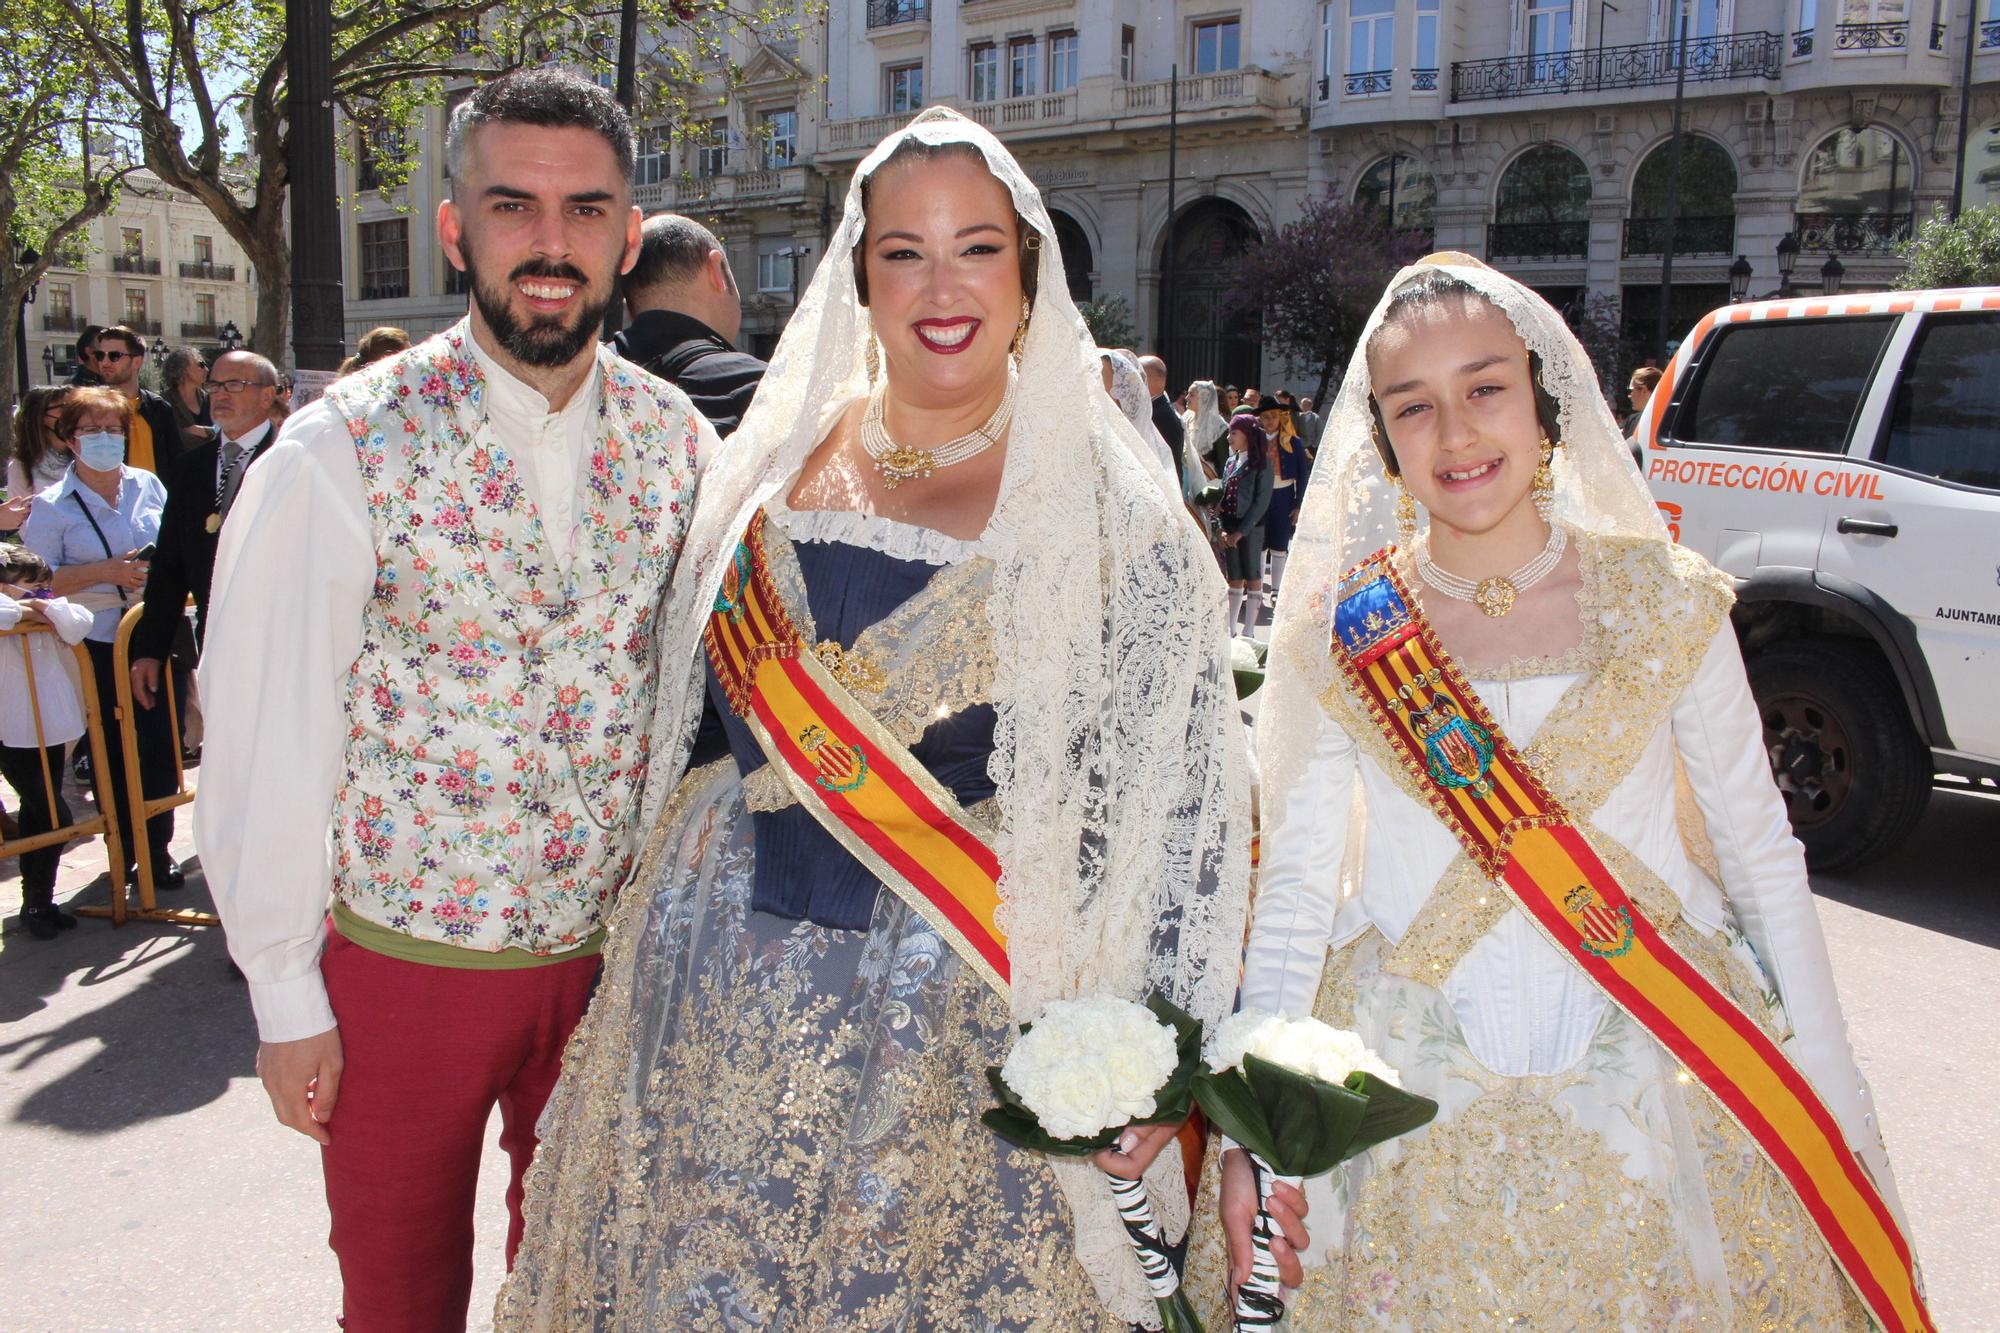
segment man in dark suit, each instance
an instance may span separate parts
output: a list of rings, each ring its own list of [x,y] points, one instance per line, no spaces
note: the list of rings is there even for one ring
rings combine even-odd
[[[1146,378],[1148,390],[1152,396],[1151,409],[1153,423],[1168,446],[1185,483],[1189,464],[1185,452],[1185,430],[1179,415],[1174,409],[1167,391],[1167,369],[1161,357],[1148,355],[1139,359]]]
[[[743,321],[740,294],[721,243],[705,226],[679,214],[659,214],[644,221],[640,254],[622,282],[631,322],[611,339],[618,354],[679,387],[725,439],[736,429],[766,370],[765,363],[733,347]]]
[[[144,609],[131,643],[133,699],[143,708],[155,707],[164,669],[184,619],[183,610],[190,594],[195,602],[195,641],[198,652],[222,523],[238,491],[245,471],[268,447],[276,433],[269,417],[277,391],[278,371],[268,359],[251,351],[227,352],[214,362],[208,383],[210,413],[219,436],[186,452],[176,461],[144,594]]]

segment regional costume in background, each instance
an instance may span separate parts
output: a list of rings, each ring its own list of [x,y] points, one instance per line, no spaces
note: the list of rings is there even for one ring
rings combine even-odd
[[[691,674],[666,681],[665,781],[650,796],[651,841],[611,927],[599,993],[571,1048],[528,1187],[528,1235],[497,1309],[500,1328],[789,1328],[1120,1329],[1155,1309],[1098,1169],[1014,1151],[978,1123],[993,1098],[983,1072],[1050,999],[1105,990],[1136,997],[1157,989],[1209,1020],[1229,1008],[1247,884],[1246,786],[1213,564],[1182,515],[1178,490],[1104,392],[1097,355],[1067,295],[1054,243],[1040,246],[1039,292],[1025,339],[1001,493],[989,527],[973,542],[855,512],[794,511],[786,502],[800,469],[844,404],[870,391],[863,351],[873,334],[846,258],[863,233],[859,186],[906,137],[975,145],[1033,229],[1054,236],[1040,197],[996,139],[954,113],[931,110],[877,148],[855,176],[842,224],[743,424],[709,473],[669,612],[671,650]],[[978,936],[1004,942],[996,965],[946,913],[883,882],[950,859],[919,830],[872,823],[871,803],[929,793],[966,865],[942,872],[959,889],[997,871]],[[1168,1150],[1149,1174],[1155,1205],[1177,1234],[1187,1219],[1177,1151]],[[706,713],[728,751],[681,774],[676,763]]]
[[[1365,336],[1335,405],[1295,541],[1259,733],[1265,855],[1245,966],[1244,1006],[1304,1014],[1353,1030],[1441,1110],[1433,1123],[1307,1184],[1312,1242],[1291,1323],[1300,1329],[1501,1327],[1517,1321],[1553,1328],[1867,1328],[1864,1310],[1799,1197],[1718,1097],[1559,946],[1466,850],[1442,816],[1460,792],[1502,787],[1494,731],[1519,748],[1523,765],[1630,897],[1630,908],[1807,1078],[1838,1124],[1828,1161],[1860,1154],[1890,1213],[1901,1215],[1876,1116],[1850,1049],[1802,858],[1775,790],[1729,616],[1731,584],[1697,555],[1671,544],[1618,435],[1584,352],[1542,299],[1504,276],[1464,259],[1448,267],[1510,316],[1562,410],[1552,517],[1580,550],[1582,643],[1562,656],[1461,663],[1464,678],[1400,676],[1396,707],[1368,702],[1364,671],[1346,672],[1334,653],[1336,614],[1355,663],[1405,630],[1395,607],[1422,587],[1406,552],[1350,573],[1394,539],[1393,491],[1372,444]],[[1585,896],[1574,900],[1587,924],[1584,957],[1632,958],[1635,920]],[[1191,1262],[1198,1291],[1217,1285],[1225,1263],[1218,1225],[1197,1237]],[[1389,742],[1395,708],[1429,710],[1412,729],[1429,737],[1421,758]],[[1686,842],[1675,801],[1677,759],[1694,797]],[[1439,691],[1463,686],[1466,708],[1438,707]],[[1581,873],[1555,887],[1587,895]]]

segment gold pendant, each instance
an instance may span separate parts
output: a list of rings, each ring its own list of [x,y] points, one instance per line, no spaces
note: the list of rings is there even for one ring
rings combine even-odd
[[[222,524],[221,514],[210,514],[207,519],[205,525],[206,532],[212,535],[218,533]]]
[[[931,452],[899,446],[874,460],[878,472],[883,476],[886,488],[892,491],[908,480],[927,478],[933,471],[934,462]]]
[[[1486,616],[1496,618],[1504,616],[1512,609],[1517,597],[1517,591],[1513,583],[1505,576],[1493,576],[1482,581],[1476,589],[1473,600],[1475,604]]]

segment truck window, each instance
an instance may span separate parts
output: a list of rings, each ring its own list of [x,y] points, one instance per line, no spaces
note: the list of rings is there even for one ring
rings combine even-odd
[[[1845,452],[1851,422],[1882,345],[1894,323],[1894,316],[1815,320],[1779,320],[1728,326],[1716,334],[1717,344],[1704,355],[1699,380],[1673,426],[1672,437],[1685,442],[1828,453]]]
[[[1978,488],[2000,491],[2000,312],[1969,312],[1927,316],[1913,343],[1903,377],[1896,394],[1880,460],[1891,466]]]

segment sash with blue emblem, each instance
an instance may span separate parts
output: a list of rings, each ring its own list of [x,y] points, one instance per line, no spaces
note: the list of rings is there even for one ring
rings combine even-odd
[[[1797,1195],[1845,1276],[1877,1322],[1887,1330],[1933,1330],[1909,1246],[1876,1188],[1848,1147],[1830,1110],[1775,1042],[1666,940],[1591,848],[1562,804],[1528,766],[1443,648],[1384,549],[1345,574],[1337,590],[1331,653],[1346,683],[1469,858],[1618,1006],[1665,1047],[1732,1115]]]

